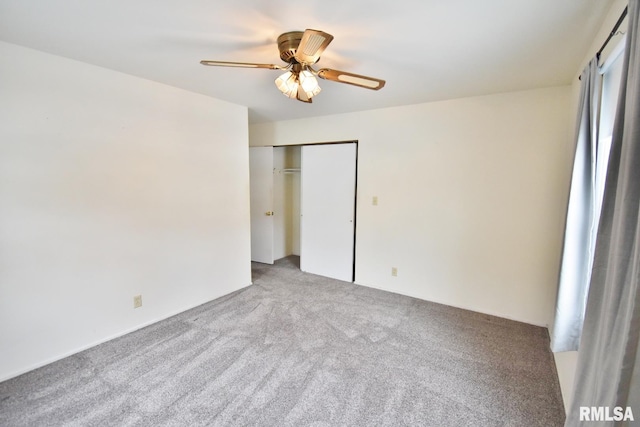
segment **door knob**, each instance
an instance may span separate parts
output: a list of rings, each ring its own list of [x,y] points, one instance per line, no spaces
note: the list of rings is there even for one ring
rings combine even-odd
[[[267,216],[273,216],[274,214],[274,212],[270,211],[268,211],[264,214]]]

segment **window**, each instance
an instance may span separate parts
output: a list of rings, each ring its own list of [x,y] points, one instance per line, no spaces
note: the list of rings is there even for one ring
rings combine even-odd
[[[597,226],[601,209],[608,162],[612,139],[613,129],[621,80],[623,60],[624,40],[616,46],[600,68],[600,72],[603,74],[599,121],[599,125],[598,146],[596,156],[595,197],[596,195],[596,219],[595,223]]]

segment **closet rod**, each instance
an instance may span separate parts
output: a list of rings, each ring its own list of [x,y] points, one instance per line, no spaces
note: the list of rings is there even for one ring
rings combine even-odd
[[[292,173],[301,172],[301,169],[299,168],[285,168],[281,170],[284,173]]]

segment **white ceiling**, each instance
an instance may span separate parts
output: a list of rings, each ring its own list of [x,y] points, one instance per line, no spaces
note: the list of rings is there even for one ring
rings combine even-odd
[[[332,114],[477,95],[570,84],[613,0],[352,0],[346,1],[308,0],[295,2],[280,0],[99,0],[0,0],[0,40],[32,48],[163,83],[249,107],[249,116],[252,123]],[[280,72],[271,70],[206,67],[198,63],[202,59],[285,64],[280,61],[275,40],[280,33],[308,28],[321,29],[336,37],[317,65],[386,79],[387,85],[378,92],[338,83],[320,80],[322,90],[311,105],[288,99],[279,92],[273,82]]]

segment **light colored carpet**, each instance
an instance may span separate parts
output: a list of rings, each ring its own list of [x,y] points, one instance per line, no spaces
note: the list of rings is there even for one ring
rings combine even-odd
[[[546,329],[436,304],[300,272],[295,265],[298,258],[290,257],[271,266],[253,264],[254,285],[143,329],[0,384],[0,426],[92,425],[177,426],[209,425],[318,426],[561,426],[564,421],[564,411]]]

